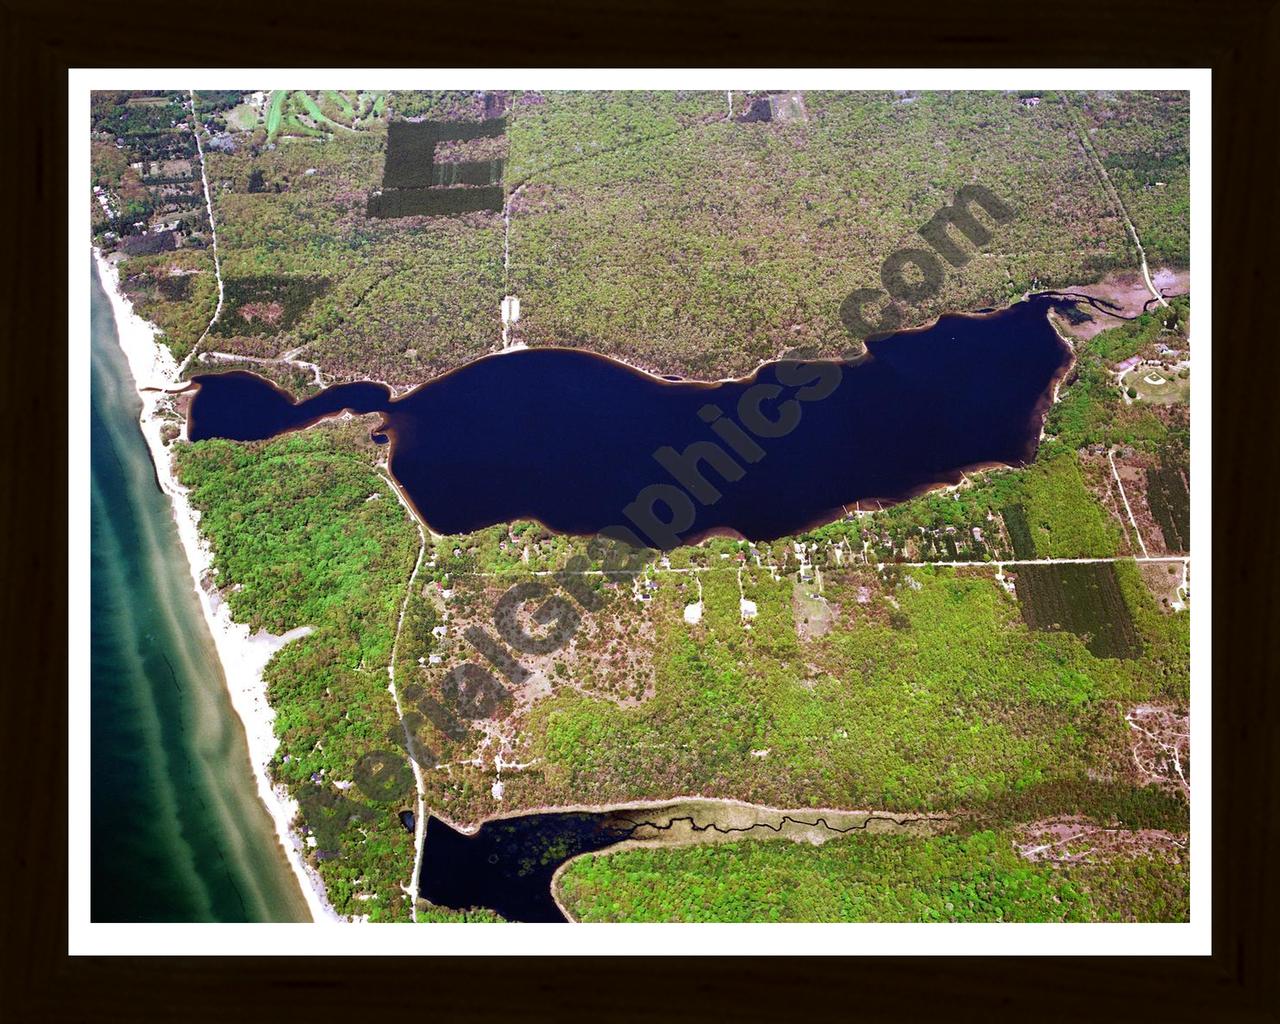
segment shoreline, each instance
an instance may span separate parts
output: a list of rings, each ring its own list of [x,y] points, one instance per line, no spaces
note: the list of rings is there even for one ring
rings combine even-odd
[[[701,804],[711,805],[724,810],[743,810],[765,815],[801,814],[822,816],[895,815],[914,819],[948,820],[955,815],[952,811],[891,811],[880,808],[780,807],[729,797],[683,794],[670,797],[615,801],[594,804],[576,803],[540,805],[521,809],[514,809],[487,816],[471,824],[460,824],[436,810],[430,810],[429,814],[463,835],[475,835],[484,824],[529,816],[548,814],[593,813],[605,814],[629,810],[661,810],[678,805]]]
[[[710,825],[728,815],[728,823],[742,835],[737,841],[766,841],[771,837],[751,834],[756,825],[770,825],[767,819],[778,818],[777,839],[818,844],[838,838],[844,828],[865,828],[875,819],[888,820],[901,828],[922,824],[946,826],[956,818],[955,812],[941,811],[898,812],[871,808],[796,808],[776,807],[729,797],[677,796],[665,799],[649,799],[598,804],[570,804],[548,805],[490,815],[472,824],[460,825],[436,810],[428,813],[461,835],[473,836],[489,823],[532,816],[577,813],[606,814],[633,811],[669,811],[681,818],[688,812],[696,816],[704,811]],[[581,923],[562,902],[560,884],[562,876],[571,865],[586,857],[611,855],[638,848],[694,846],[732,840],[706,833],[706,838],[692,836],[667,840],[638,840],[628,837],[608,846],[574,855],[559,864],[548,883],[551,898],[569,924]],[[818,841],[805,837],[804,829],[820,827],[834,833]],[[815,821],[792,820],[798,834],[785,834],[785,818],[800,814]],[[747,812],[756,818],[755,822],[733,825],[733,812]],[[839,824],[833,825],[828,818],[834,818]]]
[[[165,424],[160,407],[181,386],[176,359],[155,340],[159,330],[138,315],[120,289],[117,269],[94,247],[93,258],[115,320],[117,340],[126,358],[142,408],[139,424],[148,448],[158,484],[167,496],[201,610],[215,646],[231,703],[243,727],[258,796],[270,815],[278,839],[314,922],[335,922],[343,920],[330,905],[321,879],[304,861],[302,840],[290,827],[299,807],[281,786],[273,786],[267,769],[279,745],[273,727],[276,714],[267,701],[263,672],[271,657],[285,644],[309,631],[305,625],[278,638],[264,631],[252,635],[248,626],[232,620],[228,606],[201,584],[213,567],[213,553],[198,531],[199,515],[173,473],[172,456],[161,436]]]
[[[1034,438],[1029,437],[1024,451],[1012,460],[988,460],[960,465],[940,479],[923,482],[896,496],[865,495],[827,511],[789,536],[796,536],[848,518],[848,504],[876,503],[881,509],[931,494],[944,494],[963,487],[970,475],[1003,469],[1018,470],[1032,463],[1043,440],[1049,412],[1058,401],[1060,388],[1078,362],[1073,339],[1057,327],[1050,308],[1044,318],[1065,356],[1035,405],[1030,421],[1040,421]],[[522,344],[482,355],[412,386],[396,385],[370,378],[332,382],[311,394],[299,396],[265,375],[244,369],[229,371],[254,378],[294,408],[331,389],[355,385],[375,385],[386,390],[390,406],[477,364],[519,351],[535,351]],[[398,441],[387,412],[356,413],[346,407],[284,429],[272,437],[304,431],[325,420],[372,415],[381,417],[369,436],[381,434],[387,438],[386,475],[397,496],[419,526],[433,538],[444,536],[433,526],[401,485],[391,468]],[[572,352],[618,366],[625,371],[661,385],[711,390],[726,384],[752,384],[761,372],[778,359],[762,362],[748,375],[711,381],[683,378],[671,379],[631,364],[623,358],[573,346],[551,346],[542,351]],[[896,331],[874,341],[931,330],[943,317],[985,319],[1000,315],[1041,294],[1029,292],[1005,306],[980,312],[941,313],[923,326]],[[726,537],[753,543],[767,543],[775,538],[751,539],[732,527],[719,526],[682,538],[680,546],[696,546],[713,537]],[[866,347],[855,356],[814,356],[808,362],[837,362],[851,368],[875,357]],[[530,521],[561,537],[595,537],[600,533],[578,533],[556,529],[529,513],[512,516],[507,522]],[[186,393],[200,390],[200,383],[194,379],[171,384]],[[483,529],[497,522],[475,528]]]
[[[165,422],[159,413],[163,403],[194,391],[193,381],[181,379],[178,363],[155,339],[158,329],[138,316],[120,289],[116,269],[96,248],[92,252],[115,317],[119,343],[128,360],[143,410],[140,422],[161,489],[168,496],[204,617],[213,637],[231,699],[246,732],[258,794],[272,818],[280,842],[315,921],[343,921],[329,905],[320,878],[304,861],[302,840],[290,827],[298,806],[280,787],[272,787],[267,768],[278,746],[272,727],[276,714],[267,702],[262,674],[272,655],[289,641],[310,630],[304,626],[277,638],[264,631],[252,636],[247,626],[233,621],[226,604],[200,584],[212,567],[212,553],[198,531],[199,513],[189,504],[186,491],[173,476],[171,456],[160,435]],[[577,805],[525,808],[488,816],[470,825],[459,825],[435,809],[423,807],[419,800],[419,829],[425,830],[427,817],[434,816],[463,834],[475,833],[485,822],[541,813],[613,810],[620,805]],[[1047,320],[1067,356],[1036,408],[1041,424],[1032,451],[1043,441],[1047,412],[1058,401],[1060,388],[1077,361],[1073,344],[1048,313]],[[617,357],[577,348],[586,355],[612,362],[635,374],[662,383],[709,389],[725,383],[750,383],[770,361],[766,360],[745,376],[709,381],[667,378]],[[986,462],[958,468],[959,479],[933,481],[905,498],[887,499],[889,504],[932,493],[945,493],[962,488],[970,474],[1019,467],[1014,463]],[[396,437],[381,424],[373,430],[390,434],[385,475],[394,493],[419,526],[434,538],[439,536],[400,487],[389,467]],[[730,798],[695,796],[628,802],[627,807],[663,807],[682,800],[711,801],[727,806],[760,807]],[[394,402],[466,367],[468,362],[406,389],[383,381],[361,381],[383,385]],[[928,324],[895,333],[913,333],[929,329],[944,315],[981,319],[1001,313],[1031,296],[1025,295],[1015,302],[986,312],[941,314]],[[254,373],[294,405],[303,400],[266,377]],[[351,410],[340,410],[297,429],[302,430],[324,419],[355,417]],[[497,358],[518,349],[514,347],[484,354],[471,362]],[[826,808],[830,814],[859,814],[858,810]],[[735,532],[714,528],[706,536],[722,533],[740,537]],[[832,361],[841,357],[815,356],[812,361]],[[866,349],[852,362],[860,362],[871,355]],[[421,857],[422,840],[416,839],[417,859]],[[840,520],[838,515],[808,528]],[[181,438],[185,440],[187,424],[183,416]],[[702,535],[688,544],[707,539]]]

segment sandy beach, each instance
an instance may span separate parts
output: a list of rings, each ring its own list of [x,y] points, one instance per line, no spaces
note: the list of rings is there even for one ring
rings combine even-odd
[[[299,807],[282,786],[272,786],[268,770],[278,745],[273,728],[275,713],[267,701],[263,672],[272,655],[288,642],[306,634],[311,627],[304,626],[278,637],[264,631],[252,635],[248,626],[232,620],[228,606],[219,599],[215,588],[205,589],[201,582],[212,572],[213,554],[198,530],[199,513],[191,505],[186,491],[174,477],[171,456],[161,436],[174,399],[169,392],[181,386],[176,362],[169,351],[155,341],[159,329],[138,316],[120,290],[117,270],[95,247],[94,257],[102,284],[113,310],[119,342],[128,362],[143,407],[140,423],[162,489],[169,499],[198,600],[216,648],[231,701],[244,727],[258,795],[266,808],[315,922],[343,921],[328,904],[320,877],[305,863],[301,838],[290,827]]]

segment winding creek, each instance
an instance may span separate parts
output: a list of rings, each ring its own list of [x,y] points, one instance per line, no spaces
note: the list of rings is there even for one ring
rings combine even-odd
[[[487,907],[511,922],[562,922],[568,919],[556,896],[556,879],[561,869],[576,857],[624,845],[682,844],[757,836],[785,836],[797,841],[819,842],[857,832],[919,832],[944,824],[945,815],[901,815],[864,811],[783,811],[727,800],[694,798],[655,805],[640,804],[601,810],[574,810],[543,812],[490,819],[471,832],[462,831],[432,815],[427,824],[418,880],[418,894],[436,905],[456,909]]]

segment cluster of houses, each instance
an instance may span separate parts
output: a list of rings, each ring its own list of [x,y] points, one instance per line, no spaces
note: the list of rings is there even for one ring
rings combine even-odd
[[[1149,384],[1157,386],[1165,383],[1188,365],[1185,352],[1162,343],[1156,346],[1157,358],[1145,358],[1140,355],[1135,355],[1113,365],[1113,369],[1119,379],[1123,379],[1126,374],[1141,367],[1148,371],[1143,379]]]
[[[176,138],[177,133],[157,133],[159,141],[132,144],[124,137],[115,138],[115,147],[141,157],[130,162],[129,167],[146,190],[152,207],[151,212],[129,223],[120,221],[123,211],[119,196],[101,185],[93,185],[93,195],[112,226],[101,234],[106,245],[119,244],[130,256],[173,250],[181,246],[204,247],[203,236],[191,230],[202,222],[204,201],[202,185],[195,162],[195,144],[184,134],[191,129],[188,121],[173,119],[169,127],[183,129],[181,140]]]

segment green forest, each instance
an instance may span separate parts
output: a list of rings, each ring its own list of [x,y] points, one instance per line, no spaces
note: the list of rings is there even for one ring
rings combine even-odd
[[[1030,289],[1077,286],[1138,264],[1117,209],[1080,137],[1082,132],[1144,239],[1153,265],[1187,266],[1187,101],[1184,94],[1046,94],[1035,108],[1008,93],[795,93],[770,120],[743,120],[752,96],[714,92],[594,92],[500,93],[275,92],[254,108],[231,93],[198,95],[202,129],[215,141],[205,152],[225,279],[331,280],[337,284],[299,320],[279,323],[267,345],[225,327],[216,340],[219,350],[274,354],[301,349],[333,379],[373,378],[410,386],[498,348],[502,296],[519,295],[523,313],[510,338],[526,344],[583,346],[661,373],[713,379],[738,374],[797,346],[837,355],[855,346],[840,320],[840,304],[854,288],[877,288],[884,256],[920,240],[918,230],[966,184],[980,182],[1017,213],[960,267],[950,267],[936,296],[898,309],[903,326],[926,323],[942,312],[1004,305]],[[410,119],[476,127],[503,119],[503,136],[474,151],[465,143],[440,143],[436,156],[457,173],[477,161],[502,170],[498,200],[475,200],[476,189],[428,190],[417,199],[383,191],[389,125]],[[156,198],[117,156],[133,157],[155,121],[184,108],[102,101],[94,172],[120,202],[145,214]],[[204,294],[152,304],[157,316],[187,323],[211,312]],[[191,133],[157,124],[155,130],[189,146]],[[179,330],[169,341],[182,354],[195,339]]]
[[[359,424],[326,424],[274,442],[250,445],[214,440],[175,447],[178,476],[201,515],[200,527],[214,549],[214,584],[238,622],[279,635],[305,625],[312,631],[286,645],[267,666],[267,696],[276,713],[275,729],[280,742],[272,772],[301,806],[300,828],[308,840],[308,854],[324,879],[330,902],[339,913],[381,920],[407,920],[408,907],[399,886],[407,880],[414,857],[412,836],[401,827],[396,812],[414,805],[413,781],[406,768],[371,797],[367,787],[353,785],[362,758],[388,747],[387,735],[399,726],[386,676],[398,612],[417,552],[417,532],[385,480],[373,467],[374,448]]]
[[[654,371],[711,379],[744,372],[792,347],[807,346],[834,356],[852,346],[839,318],[841,301],[854,288],[880,287],[879,263],[915,238],[919,227],[951,202],[959,186],[977,181],[1015,208],[1016,218],[1000,226],[983,253],[948,273],[939,293],[922,306],[902,309],[903,326],[926,323],[941,312],[1004,304],[1031,288],[1091,281],[1132,261],[1124,231],[1100,182],[1074,140],[1066,95],[1029,110],[1015,96],[996,93],[937,93],[904,97],[887,93],[805,93],[798,116],[754,124],[727,119],[723,94],[629,94],[623,99],[590,93],[546,95],[537,105],[517,99],[511,116],[509,178],[521,185],[512,202],[512,291],[523,299],[519,336],[530,344],[574,344],[615,355]]]

